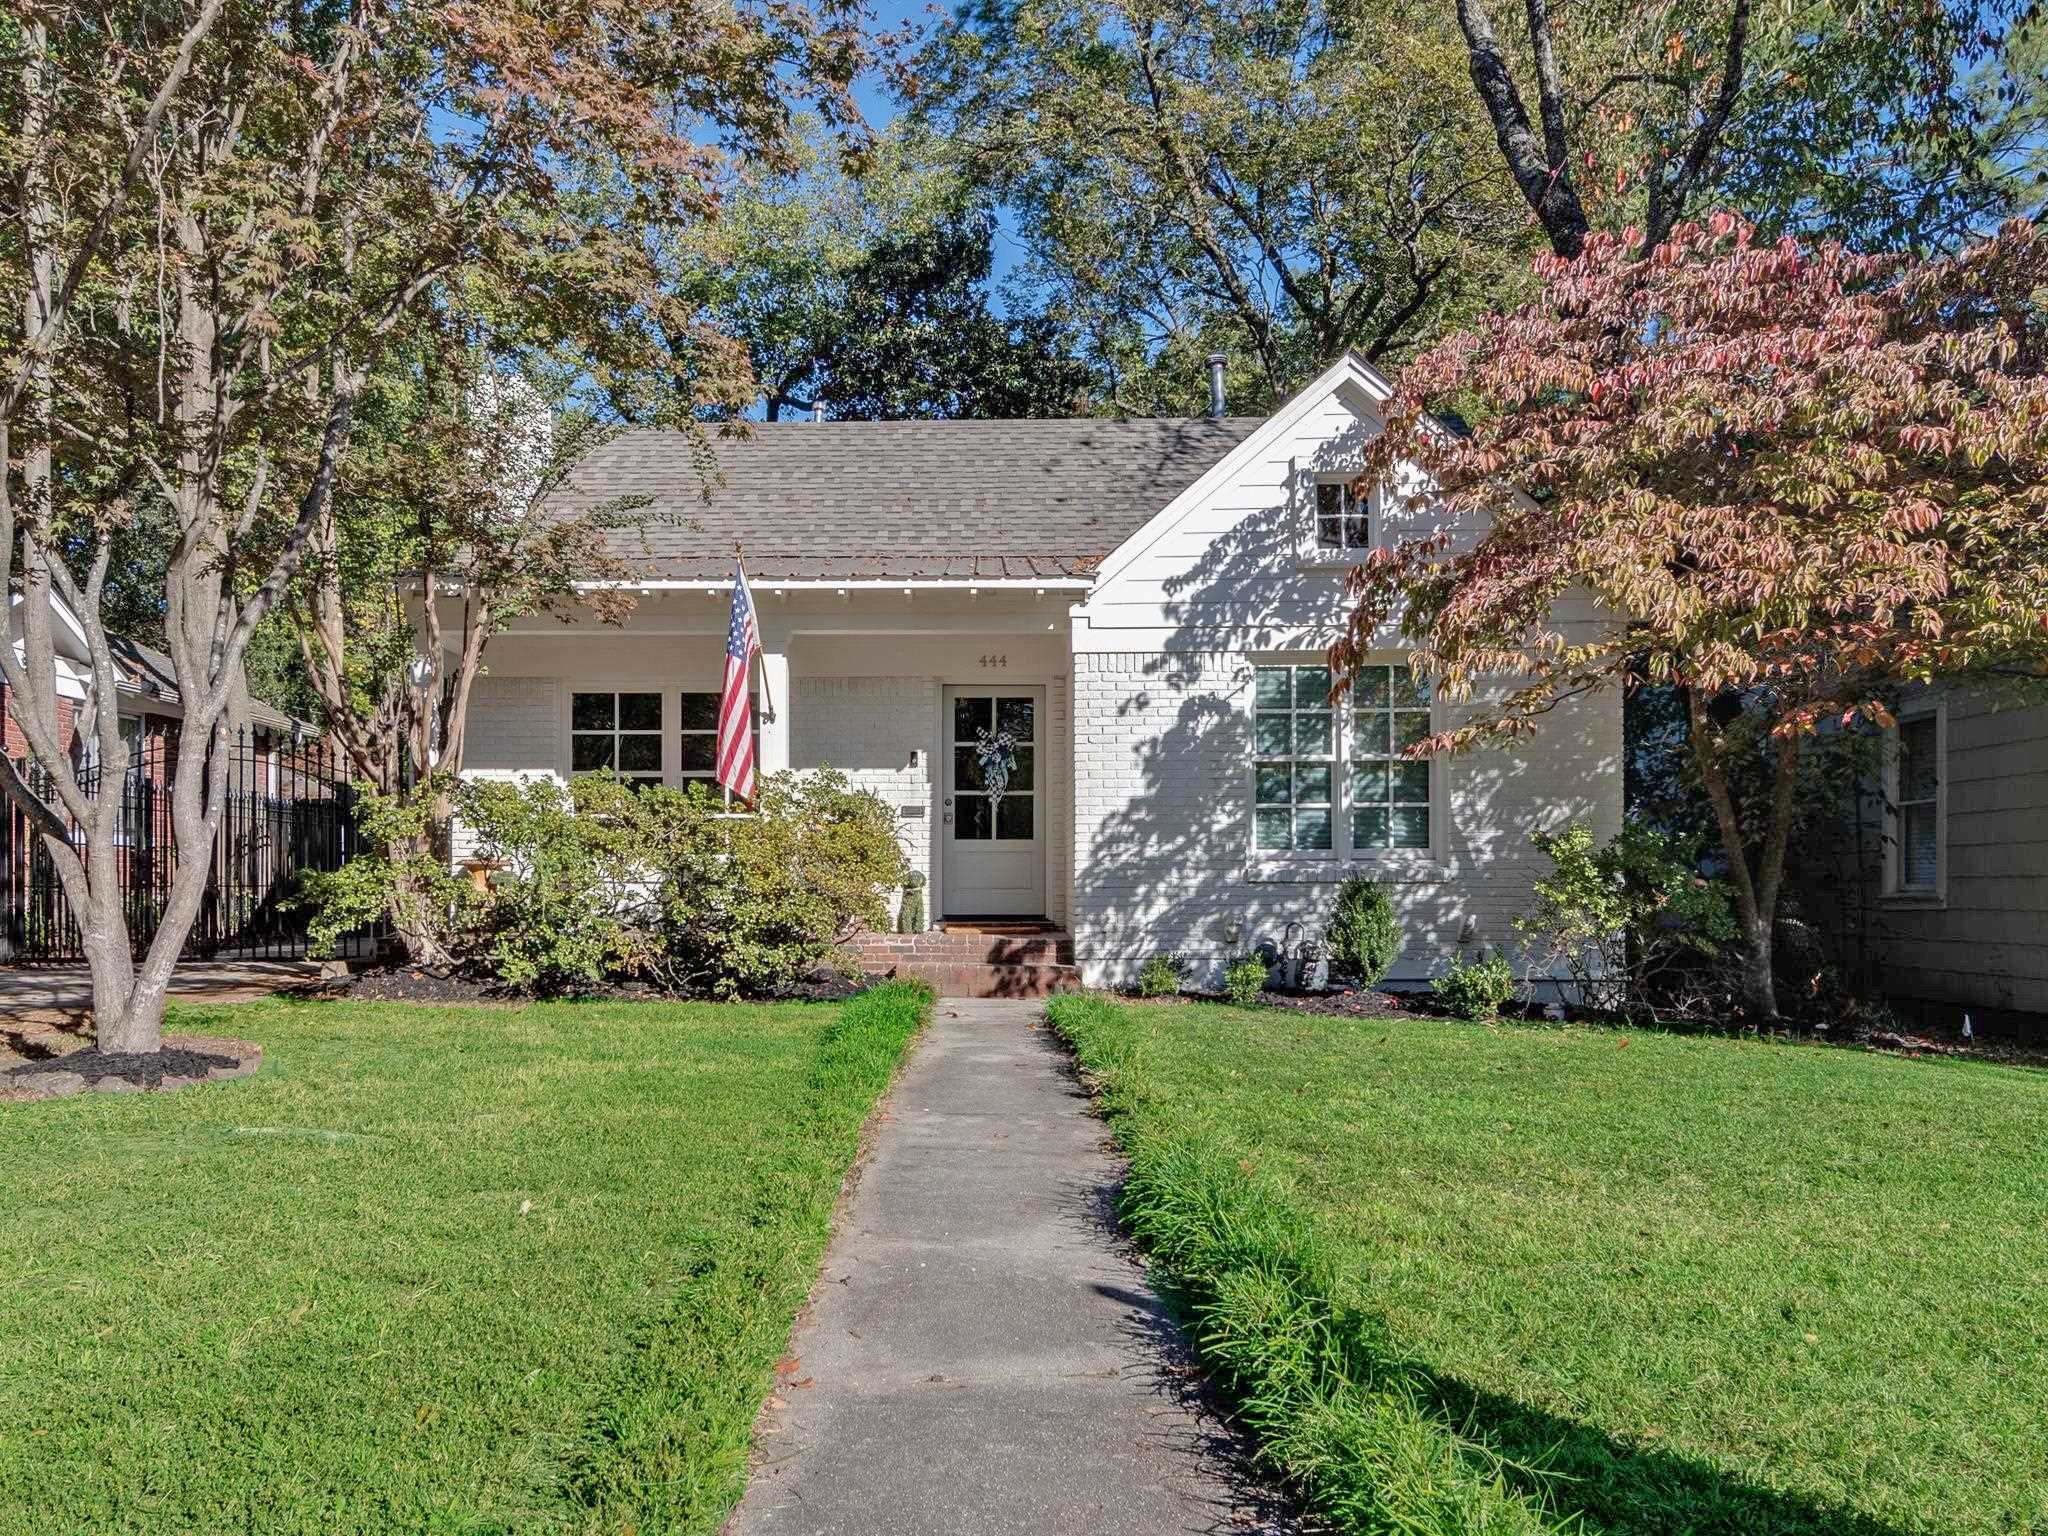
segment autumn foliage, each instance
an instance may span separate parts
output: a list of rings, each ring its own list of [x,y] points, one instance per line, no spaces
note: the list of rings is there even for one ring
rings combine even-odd
[[[1747,935],[1751,1008],[1769,1014],[1769,943],[1801,750],[1825,721],[1889,721],[1888,702],[1906,684],[1990,669],[2048,671],[2048,238],[2022,222],[1948,260],[1923,261],[1758,241],[1748,224],[1723,213],[1643,252],[1633,234],[1590,236],[1580,258],[1542,257],[1537,300],[1442,342],[1403,371],[1386,431],[1368,454],[1367,478],[1419,491],[1433,531],[1378,552],[1354,574],[1355,611],[1337,662],[1358,660],[1396,623],[1444,697],[1490,700],[1426,748],[1457,751],[1485,737],[1529,732],[1560,698],[1646,679],[1686,690],[1698,773],[1722,831]],[[1737,753],[1769,757],[1761,805],[1738,805]],[[1560,600],[1588,593],[1606,618],[1574,628],[1557,620]],[[1756,730],[1737,736],[1715,704],[1733,695]],[[1425,413],[1455,405],[1474,425],[1461,433]],[[1448,529],[1478,525],[1488,531],[1458,544]]]

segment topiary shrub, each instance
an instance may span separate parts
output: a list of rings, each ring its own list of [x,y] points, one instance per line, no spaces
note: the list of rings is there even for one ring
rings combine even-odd
[[[1474,1022],[1487,1022],[1497,1018],[1500,1008],[1516,996],[1517,984],[1512,970],[1505,958],[1495,955],[1468,963],[1454,956],[1448,969],[1432,981],[1432,991],[1437,1001],[1458,1016]]]
[[[1228,1001],[1237,1006],[1254,1006],[1260,1003],[1266,983],[1268,969],[1266,963],[1256,955],[1247,955],[1232,962],[1226,969],[1224,975],[1224,992]]]
[[[1368,877],[1357,876],[1346,880],[1338,890],[1335,912],[1325,934],[1333,973],[1362,987],[1373,987],[1387,974],[1401,950],[1402,928],[1386,886]]]
[[[912,871],[905,876],[897,929],[900,934],[917,934],[925,931],[925,910],[923,889],[926,877],[921,873]]]
[[[1146,997],[1158,997],[1178,995],[1190,970],[1186,958],[1174,952],[1162,952],[1149,959],[1142,968],[1138,980],[1139,995]]]

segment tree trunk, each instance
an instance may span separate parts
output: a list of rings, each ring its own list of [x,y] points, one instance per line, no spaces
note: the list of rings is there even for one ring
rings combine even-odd
[[[1741,994],[1744,1011],[1756,1022],[1771,1022],[1779,1017],[1775,988],[1773,938],[1773,920],[1766,918],[1754,924],[1745,923],[1743,938],[1744,950],[1741,977]]]

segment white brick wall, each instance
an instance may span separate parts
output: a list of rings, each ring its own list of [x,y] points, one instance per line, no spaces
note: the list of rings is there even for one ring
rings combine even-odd
[[[465,769],[504,770],[560,769],[562,722],[558,680],[547,677],[498,677],[484,674],[475,681],[466,726]]]
[[[899,840],[912,867],[929,873],[933,808],[931,745],[938,727],[939,686],[928,677],[841,678],[797,677],[791,683],[791,764],[799,769],[827,764],[845,773],[855,787],[875,793],[895,814]],[[908,766],[913,750],[917,756],[917,767]]]
[[[1329,919],[1337,882],[1352,872],[1378,873],[1392,885],[1405,930],[1405,948],[1388,980],[1418,985],[1441,967],[1470,922],[1476,941],[1512,950],[1514,918],[1530,906],[1530,883],[1549,864],[1528,844],[1529,832],[1583,817],[1605,838],[1620,826],[1620,705],[1611,696],[1559,707],[1532,740],[1444,764],[1444,857],[1394,865],[1290,860],[1284,868],[1251,856],[1251,655],[1220,651],[1171,654],[1083,653],[1075,656],[1075,873],[1072,923],[1078,961],[1091,985],[1129,981],[1146,958],[1161,950],[1184,950],[1211,980],[1233,954],[1286,939],[1290,922],[1315,937]]]

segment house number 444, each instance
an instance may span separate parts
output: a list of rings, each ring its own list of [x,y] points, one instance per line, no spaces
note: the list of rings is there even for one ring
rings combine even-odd
[[[979,659],[980,666],[985,669],[996,668],[1006,668],[1008,664],[1006,654],[983,654]]]

